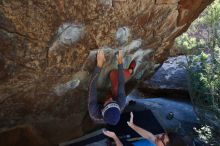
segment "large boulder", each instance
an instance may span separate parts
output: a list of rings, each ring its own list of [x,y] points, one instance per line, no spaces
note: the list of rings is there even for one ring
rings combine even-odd
[[[188,84],[187,71],[186,69],[187,65],[187,61],[186,56],[182,55],[183,56],[172,57],[168,58],[159,68],[151,78],[141,83],[140,83],[138,88],[141,92],[145,94],[145,97],[170,97],[179,98],[181,97],[185,98],[189,97],[188,88]]]
[[[107,56],[107,60],[101,73],[98,83],[99,92],[106,90],[110,87],[108,76],[110,70],[117,68],[115,53],[119,49],[123,49],[124,55],[124,66],[126,69],[133,58],[137,61],[137,67],[131,80],[136,80],[142,78],[143,74],[147,75],[151,71],[155,70],[155,65],[164,61],[169,55],[169,51],[175,38],[186,30],[194,19],[199,15],[206,6],[210,4],[213,0],[142,0],[138,1],[130,0],[42,0],[14,0],[12,1],[0,0],[0,68],[0,131],[6,131],[11,128],[26,124],[34,127],[40,137],[43,137],[54,144],[76,137],[80,136],[94,128],[94,124],[89,119],[87,110],[88,90],[88,82],[92,71],[95,66],[96,49],[103,49]]]

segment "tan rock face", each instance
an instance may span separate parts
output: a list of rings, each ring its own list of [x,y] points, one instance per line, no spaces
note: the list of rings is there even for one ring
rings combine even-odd
[[[115,59],[116,48],[123,48],[124,56],[124,67],[127,67],[132,59],[136,59],[138,63],[134,75],[131,80],[140,79],[148,70],[154,70],[154,64],[162,62],[169,56],[168,52],[172,45],[175,38],[187,29],[190,24],[212,0],[101,0],[16,0],[12,1],[0,0],[0,109],[0,129],[4,129],[15,127],[22,124],[28,124],[33,126],[41,136],[53,143],[58,143],[83,134],[92,129],[95,126],[88,121],[87,106],[88,82],[91,72],[95,65],[95,59],[96,49],[102,48],[106,52],[107,60],[101,73],[100,79],[98,83],[99,91],[104,91],[109,88],[108,72],[117,67]],[[100,95],[105,96],[105,92]],[[88,122],[92,126],[87,126]]]

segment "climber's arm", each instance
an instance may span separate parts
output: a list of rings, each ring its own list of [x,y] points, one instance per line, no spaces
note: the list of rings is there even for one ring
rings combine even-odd
[[[117,100],[119,105],[121,109],[121,111],[124,109],[126,101],[125,88],[124,90],[125,82],[123,70],[123,64],[118,64],[118,96]]]
[[[104,121],[102,117],[100,105],[97,102],[97,87],[96,83],[97,83],[98,76],[101,70],[101,68],[97,67],[96,67],[92,75],[89,86],[89,99],[88,104],[89,114],[92,120],[93,120],[97,123],[104,123]]]
[[[121,109],[121,111],[124,109],[126,101],[125,88],[124,90],[125,82],[123,70],[123,62],[122,51],[119,51],[117,58],[118,60],[118,96],[117,101]]]
[[[91,78],[89,85],[89,96],[88,107],[90,116],[95,122],[100,123],[104,123],[103,117],[102,117],[100,105],[97,102],[97,87],[96,83],[97,83],[98,76],[105,61],[105,59],[104,52],[102,50],[98,50],[97,55],[97,66],[94,71]]]

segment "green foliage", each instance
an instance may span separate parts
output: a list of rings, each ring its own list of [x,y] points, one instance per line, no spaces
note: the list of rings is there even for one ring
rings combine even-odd
[[[219,23],[220,17],[220,0],[215,0],[203,13],[201,17],[199,17],[196,21],[196,23],[200,23],[205,24],[211,26],[214,24]]]
[[[188,31],[181,36],[176,39],[176,48],[183,49],[187,56],[187,60],[188,64],[186,67],[188,72],[189,78],[189,85],[190,95],[193,103],[195,107],[196,112],[202,121],[206,124],[210,125],[220,130],[220,0],[215,0],[201,15],[198,19],[194,21]]]
[[[197,45],[198,45],[195,37],[190,37],[189,34],[185,33],[182,35],[182,36],[177,38],[176,41],[177,45],[180,46],[185,49],[189,49],[189,50],[197,47]]]

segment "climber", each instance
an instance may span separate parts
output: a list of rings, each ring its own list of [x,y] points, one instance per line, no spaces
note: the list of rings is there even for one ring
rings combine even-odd
[[[97,89],[96,84],[98,77],[99,74],[102,68],[105,61],[105,57],[104,52],[99,50],[97,54],[97,65],[92,75],[89,86],[89,93],[88,106],[89,112],[91,119],[98,123],[102,124],[106,123],[110,125],[115,125],[119,122],[120,118],[120,114],[123,110],[125,106],[126,98],[125,92],[124,90],[125,80],[129,78],[133,73],[136,63],[134,60],[130,64],[128,69],[123,69],[123,60],[122,51],[119,51],[116,57],[117,57],[118,67],[118,72],[117,70],[113,70],[111,71],[109,76],[111,81],[111,90],[107,96],[102,104],[98,103],[97,98]]]
[[[127,122],[128,126],[136,132],[141,136],[145,139],[143,139],[138,141],[132,142],[123,141],[126,146],[186,146],[185,142],[183,140],[180,135],[177,134],[172,132],[168,133],[163,133],[156,135],[155,135],[148,131],[138,126],[133,123],[133,114],[131,111],[130,116],[130,121]],[[113,139],[116,145],[117,146],[123,146],[123,144],[118,137],[114,132],[110,131],[103,130],[103,134]]]

